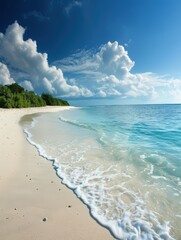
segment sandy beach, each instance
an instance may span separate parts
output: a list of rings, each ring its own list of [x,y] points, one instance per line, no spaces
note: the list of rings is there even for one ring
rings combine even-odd
[[[40,157],[35,147],[29,144],[23,131],[23,129],[19,122],[23,115],[41,112],[52,112],[61,110],[64,107],[45,107],[43,108],[13,109],[8,110],[0,109],[0,198],[0,239],[5,240],[30,240],[54,240],[58,239],[67,240],[103,240],[114,239],[109,232],[109,231],[102,227],[94,220],[90,217],[88,208],[74,195],[72,191],[63,185],[53,169],[50,162]]]

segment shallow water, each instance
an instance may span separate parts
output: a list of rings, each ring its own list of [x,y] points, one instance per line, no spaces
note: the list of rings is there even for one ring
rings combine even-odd
[[[25,128],[29,141],[37,147],[41,155],[54,162],[54,166],[57,173],[68,187],[72,189],[81,200],[88,205],[92,216],[101,224],[109,229],[112,234],[118,239],[181,239],[181,131],[181,105],[142,105],[138,106],[102,106],[72,109],[54,113],[44,114],[35,118],[31,125]]]

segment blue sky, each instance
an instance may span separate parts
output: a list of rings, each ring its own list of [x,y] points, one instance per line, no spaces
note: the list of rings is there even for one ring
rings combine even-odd
[[[181,103],[181,72],[180,68],[181,62],[181,0],[175,0],[19,0],[15,1],[7,0],[2,0],[0,10],[0,83],[7,84],[16,81],[29,90],[34,90],[39,94],[43,92],[49,92],[56,96],[64,97],[76,104],[97,104],[162,103]]]

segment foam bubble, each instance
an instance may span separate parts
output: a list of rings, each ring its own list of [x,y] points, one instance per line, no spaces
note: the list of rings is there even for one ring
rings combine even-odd
[[[37,139],[35,140],[31,132],[32,128],[37,128],[34,120],[32,125],[24,130],[27,136],[28,141],[38,149],[40,155],[53,162],[53,166],[63,183],[73,190],[76,195],[89,207],[91,215],[102,225],[106,227],[118,239],[123,239],[127,240],[134,239],[155,239],[159,240],[164,239],[173,239],[170,234],[169,222],[161,220],[157,212],[151,209],[147,202],[152,192],[151,187],[149,193],[145,194],[144,192],[148,185],[154,188],[150,179],[152,178],[158,180],[160,179],[167,180],[165,176],[153,175],[154,167],[152,163],[145,162],[149,156],[145,154],[137,156],[125,147],[122,151],[119,151],[119,158],[116,157],[117,149],[115,150],[114,145],[106,146],[108,145],[101,145],[93,139],[82,141],[74,139],[72,142],[64,143],[66,142],[59,143],[58,151],[56,146],[50,145],[48,141],[44,146],[38,143]],[[139,178],[139,170],[136,169],[134,163],[140,156],[143,161],[140,165],[141,169],[147,167],[147,171],[151,178],[145,180],[144,184]],[[121,157],[128,159],[129,163],[121,162]],[[111,166],[109,161],[111,157],[115,160]],[[106,144],[110,141],[105,141]]]

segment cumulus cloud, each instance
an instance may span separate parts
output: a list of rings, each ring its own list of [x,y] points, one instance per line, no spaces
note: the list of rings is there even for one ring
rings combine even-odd
[[[130,71],[134,65],[134,63],[129,57],[127,51],[125,51],[124,47],[120,45],[119,45],[117,41],[113,42],[114,43],[109,42],[101,47],[99,52],[96,54],[96,58],[98,65],[98,70],[106,74],[110,75],[115,75],[116,77],[123,78],[126,74],[130,72]]]
[[[29,91],[34,91],[34,89],[30,81],[26,80],[24,80],[21,84],[22,87]]]
[[[48,54],[37,52],[37,43],[31,39],[23,40],[25,29],[16,22],[7,28],[5,34],[0,33],[0,83],[5,84],[9,84],[16,81],[28,90],[33,90],[38,93],[48,92],[56,96],[67,97],[98,97],[102,98],[109,97],[118,97],[124,99],[140,99],[144,102],[181,102],[181,79],[172,79],[164,76],[160,76],[151,72],[139,73],[133,73],[131,72],[135,64],[131,59],[124,47],[116,42],[109,42],[99,47],[99,49],[89,50],[80,50],[68,57],[55,62],[50,66],[48,62]]]
[[[111,75],[116,77],[120,79],[121,78],[125,77],[130,71],[134,65],[135,64],[129,57],[127,52],[124,48],[123,46],[119,45],[117,41],[113,42],[113,43],[109,42],[103,45],[99,48],[99,51],[95,52],[95,50],[82,50],[62,60],[56,61],[55,64],[61,66],[62,70],[65,72],[74,72],[81,73],[86,74],[84,73],[95,75],[100,74],[108,76]]]
[[[7,85],[12,84],[10,83],[14,83],[14,79],[12,78],[11,77],[10,73],[7,66],[4,64],[0,62],[0,84]]]
[[[16,22],[9,26],[4,34],[0,32],[0,57],[11,67],[11,71],[18,72],[17,75],[21,75],[21,77],[16,79],[15,80],[24,86],[26,86],[30,89],[34,89],[37,93],[48,92],[54,95],[69,96],[92,96],[92,92],[84,87],[80,88],[78,86],[72,85],[67,83],[64,77],[61,69],[54,66],[49,66],[48,59],[48,55],[45,53],[39,53],[37,50],[37,46],[36,42],[31,39],[25,40],[23,38],[25,31],[25,29]]]
[[[160,76],[151,72],[139,73],[133,74],[131,71],[136,62],[132,61],[124,47],[116,42],[109,42],[101,46],[97,51],[93,50],[82,50],[66,58],[59,61],[55,62],[56,65],[61,67],[66,74],[70,73],[77,76],[77,84],[80,80],[82,84],[84,82],[95,95],[101,97],[109,97],[111,96],[116,97],[118,96],[122,98],[133,99],[139,98],[146,102],[181,102],[181,79],[169,79],[164,76]],[[91,81],[91,85],[89,84]]]
[[[79,82],[82,77],[82,81],[86,82],[86,78],[90,80],[88,81],[92,83],[89,85],[89,89],[94,92],[96,96],[104,97],[113,96],[126,96],[130,95],[131,87],[135,92],[135,85],[139,86],[140,90],[133,94],[132,92],[132,96],[135,96],[141,94],[141,81],[142,81],[141,77],[131,74],[130,72],[133,67],[135,63],[131,60],[123,46],[119,45],[117,41],[113,42],[114,43],[109,42],[101,46],[98,51],[92,50],[83,50],[76,53],[69,57],[59,61],[55,62],[55,64],[61,67],[65,73],[71,73],[79,75]]]

